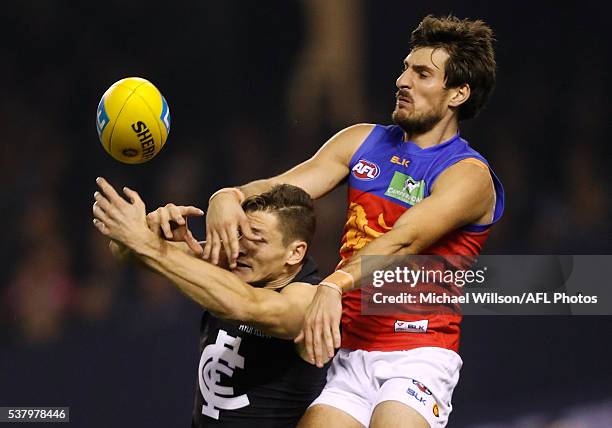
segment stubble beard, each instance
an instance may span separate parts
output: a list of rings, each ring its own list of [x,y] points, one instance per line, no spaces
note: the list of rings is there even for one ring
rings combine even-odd
[[[443,117],[443,113],[436,111],[432,111],[422,114],[409,113],[398,107],[396,107],[392,114],[392,118],[393,122],[401,127],[408,136],[421,135],[431,130],[436,124],[440,122]]]

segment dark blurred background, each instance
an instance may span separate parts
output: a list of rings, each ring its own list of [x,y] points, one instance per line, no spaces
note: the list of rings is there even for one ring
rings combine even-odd
[[[360,122],[390,123],[396,80],[408,49],[409,34],[427,13],[483,19],[492,26],[497,36],[498,84],[488,106],[475,121],[462,125],[462,135],[489,160],[506,187],[507,207],[486,248],[488,254],[608,254],[612,247],[610,222],[610,59],[609,10],[602,2],[492,2],[323,0],[138,1],[73,2],[24,0],[4,3],[0,21],[0,64],[2,141],[0,167],[2,226],[0,309],[0,406],[71,406],[72,425],[87,427],[130,426],[187,427],[196,383],[199,309],[159,276],[115,264],[90,220],[96,176],[103,175],[116,185],[138,189],[151,211],[164,203],[193,204],[205,209],[209,195],[216,189],[274,175],[310,157],[326,139],[345,126]],[[612,317],[486,317],[465,318],[461,353],[464,363],[449,427],[612,427]],[[112,83],[126,76],[146,77],[159,87],[171,106],[172,128],[167,145],[159,155],[145,165],[125,166],[107,156],[97,138],[94,115],[100,96]],[[335,266],[346,206],[344,187],[317,202],[319,225],[313,252],[325,273]],[[192,224],[199,238],[203,239],[202,224]],[[602,278],[601,288],[611,286],[610,280]]]

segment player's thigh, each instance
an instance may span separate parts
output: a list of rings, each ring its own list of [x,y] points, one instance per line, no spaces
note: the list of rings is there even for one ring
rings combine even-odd
[[[320,404],[309,407],[300,420],[296,428],[363,428],[364,426],[354,418],[347,413],[329,405]]]
[[[390,400],[379,403],[375,408],[373,412],[370,424],[370,428],[430,428],[429,423],[414,409],[407,405],[397,401]]]

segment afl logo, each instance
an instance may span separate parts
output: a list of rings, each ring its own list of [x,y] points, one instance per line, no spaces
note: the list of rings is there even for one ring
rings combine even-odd
[[[380,173],[380,169],[377,164],[371,162],[364,159],[360,159],[355,165],[352,169],[352,173],[354,177],[360,180],[372,180],[378,177]]]

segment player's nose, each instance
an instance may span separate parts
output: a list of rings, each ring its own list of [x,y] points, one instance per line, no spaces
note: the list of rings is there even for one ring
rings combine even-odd
[[[410,76],[409,70],[404,70],[396,80],[396,87],[399,89],[406,88],[410,89],[412,86],[412,80]]]

